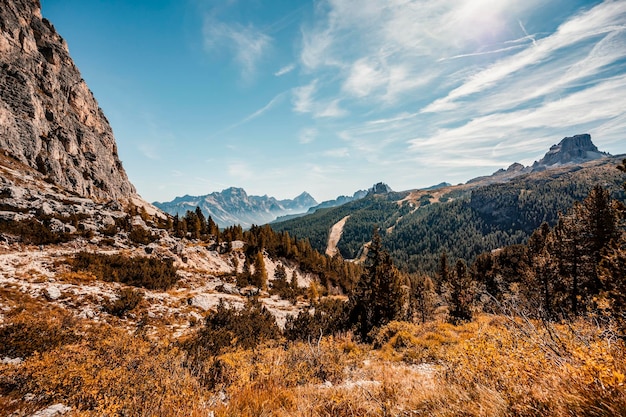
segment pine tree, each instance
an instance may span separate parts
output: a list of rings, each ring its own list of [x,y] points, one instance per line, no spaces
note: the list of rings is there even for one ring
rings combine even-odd
[[[254,261],[254,272],[252,276],[251,284],[263,290],[267,290],[267,273],[265,263],[263,258],[263,254],[260,250],[256,255]]]
[[[551,230],[548,224],[544,222],[530,237],[527,245],[528,249],[529,265],[529,269],[526,274],[526,279],[524,279],[526,298],[529,302],[536,299],[539,303],[539,314],[549,319],[553,318],[554,302],[554,286],[555,274],[551,268],[550,253],[548,249],[551,246],[553,237]]]
[[[274,279],[277,280],[286,281],[287,274],[286,273],[285,267],[281,264],[280,264],[275,268],[274,275]]]
[[[423,323],[424,323],[431,318],[434,308],[434,286],[430,277],[422,274],[414,274],[410,276],[410,309],[408,315],[410,319],[418,319]]]
[[[470,321],[472,318],[472,313],[471,309],[474,293],[472,280],[467,270],[467,266],[463,260],[459,259],[455,266],[455,273],[450,282],[451,289],[449,297],[450,311],[450,321],[455,324],[464,321]]]
[[[437,270],[438,279],[437,284],[437,291],[441,294],[442,287],[448,283],[449,277],[449,267],[447,258],[447,254],[444,250],[441,254],[438,265]]]
[[[370,243],[365,264],[365,270],[361,276],[351,300],[353,307],[351,317],[361,337],[366,340],[373,329],[386,324],[391,321],[403,318],[406,296],[401,275],[393,265],[390,255],[382,248],[382,241],[379,232],[375,229]]]
[[[207,235],[208,233],[208,227],[205,216],[199,206],[197,206],[195,210],[195,214],[198,220],[199,226],[200,226],[199,235]]]
[[[615,210],[618,215],[618,231],[620,234],[619,238],[613,240],[600,263],[599,270],[599,278],[602,283],[601,300],[603,307],[615,321],[622,338],[626,340],[626,226],[626,206],[620,202],[615,205]],[[622,164],[617,167],[622,172],[626,173],[626,159],[623,159]],[[623,185],[626,192],[626,181]]]

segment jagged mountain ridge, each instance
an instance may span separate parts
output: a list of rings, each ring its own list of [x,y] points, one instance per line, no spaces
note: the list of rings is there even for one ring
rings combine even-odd
[[[316,200],[305,191],[293,199],[278,200],[273,197],[248,195],[243,188],[231,187],[220,192],[215,192],[201,196],[191,196],[187,195],[176,198],[169,202],[156,202],[152,204],[171,215],[183,215],[188,211],[200,207],[206,217],[210,216],[221,227],[225,227],[238,224],[245,228],[249,227],[253,224],[259,225],[268,223],[281,216],[306,212],[309,208],[318,204]]]
[[[464,184],[433,189],[424,189],[378,195],[372,194],[361,200],[274,225],[277,230],[288,231],[290,235],[308,239],[319,251],[326,250],[330,228],[347,216],[337,248],[345,259],[360,258],[364,245],[369,241],[373,227],[379,227],[384,233],[384,242],[397,264],[408,270],[434,271],[438,257],[444,249],[451,258],[463,258],[469,262],[480,253],[511,244],[522,243],[544,220],[553,225],[560,211],[567,211],[575,201],[583,199],[595,184],[600,184],[610,190],[614,198],[623,198],[622,176],[616,167],[624,156],[611,156],[598,150],[583,134],[566,139],[551,148],[546,157],[534,165],[535,169],[515,163],[505,170],[500,170],[490,176],[477,178]]]
[[[81,196],[101,201],[116,200],[128,200],[136,195],[135,188],[130,182],[117,154],[117,148],[111,127],[91,92],[70,57],[67,44],[49,21],[41,16],[40,3],[36,0],[0,1],[0,148],[6,155],[39,171],[47,180]]]
[[[468,183],[489,182],[489,183],[506,182],[518,176],[533,172],[538,172],[555,167],[565,165],[577,164],[612,156],[608,153],[599,151],[593,143],[589,134],[580,134],[570,137],[565,137],[559,143],[552,146],[542,159],[536,161],[530,166],[525,166],[517,162],[513,163],[506,169],[501,169],[488,176],[482,176],[469,180]]]

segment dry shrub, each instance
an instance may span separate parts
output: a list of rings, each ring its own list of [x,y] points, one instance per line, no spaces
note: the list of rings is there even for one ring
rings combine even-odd
[[[123,318],[131,311],[142,301],[144,296],[143,292],[134,289],[129,287],[125,287],[117,291],[117,298],[104,304],[103,307],[106,312],[120,318]]]
[[[90,333],[79,343],[68,345],[40,354],[35,354],[20,365],[3,367],[0,380],[5,395],[24,395],[29,392],[41,407],[61,402],[84,416],[117,416],[122,415],[145,416],[192,416],[207,415],[202,405],[202,394],[199,384],[182,365],[184,355],[176,349],[160,347],[142,339],[133,337],[123,331],[102,327],[98,332]]]
[[[149,257],[136,257],[132,258],[121,254],[110,255],[97,253],[79,252],[75,256],[72,262],[72,268],[74,272],[90,273],[102,280],[112,282],[117,282],[153,290],[166,290],[172,287],[179,280],[172,259],[163,260]]]
[[[78,338],[76,331],[76,321],[71,314],[59,309],[47,309],[33,312],[21,312],[11,318],[10,322],[0,328],[0,357],[23,358],[30,356],[36,352],[46,352],[66,344],[75,342]]]

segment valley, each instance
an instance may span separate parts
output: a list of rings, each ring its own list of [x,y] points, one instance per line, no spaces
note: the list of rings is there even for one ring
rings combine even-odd
[[[545,156],[528,167],[519,163],[461,184],[395,191],[385,183],[319,203],[305,191],[293,199],[249,195],[238,187],[151,204],[139,195],[122,165],[111,126],[69,54],[68,44],[42,14],[39,0],[10,0],[0,3],[0,417],[177,416],[210,417],[317,416],[554,417],[626,416],[626,157],[598,150],[588,133],[565,137],[546,151]],[[310,102],[322,80],[292,93],[300,113],[318,112],[313,120],[347,115],[334,100],[324,112]],[[220,133],[232,131],[287,103],[282,92],[263,107]],[[301,129],[298,146],[312,148],[324,141],[322,130]],[[137,147],[150,164],[160,165],[159,154],[143,142]],[[347,149],[318,152],[325,158],[349,158]],[[323,170],[309,163],[300,166],[318,180]],[[273,77],[288,77],[295,66],[273,71]],[[228,167],[251,177],[237,158]],[[341,89],[364,94],[352,80]],[[202,163],[216,171],[219,157]],[[208,28],[230,32],[210,19]],[[414,116],[403,115],[391,122],[402,124]],[[354,139],[345,133],[340,139],[348,144]],[[267,175],[287,176],[279,169]],[[257,36],[259,46],[270,37]]]

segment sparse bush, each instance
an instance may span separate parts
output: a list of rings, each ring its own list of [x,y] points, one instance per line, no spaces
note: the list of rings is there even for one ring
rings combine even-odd
[[[111,255],[83,252],[76,254],[72,264],[74,271],[84,271],[92,273],[99,279],[106,281],[120,282],[129,285],[155,290],[165,290],[170,288],[177,282],[178,277],[172,260],[163,260],[151,257],[136,257],[132,258],[118,254]]]
[[[348,303],[341,300],[327,298],[313,305],[314,312],[304,311],[300,311],[297,316],[289,316],[287,319],[284,332],[287,339],[292,340],[311,340],[320,338],[323,335],[331,335],[348,330],[350,327],[350,322],[349,317],[350,311]]]
[[[216,311],[208,315],[203,326],[194,338],[185,344],[185,349],[203,351],[205,357],[221,354],[230,348],[251,349],[266,341],[279,338],[280,332],[273,315],[258,301],[251,298],[242,309],[228,306],[222,301],[218,304]]]
[[[152,235],[150,231],[145,229],[141,227],[133,227],[131,231],[128,234],[129,239],[133,242],[137,244],[147,245],[155,241],[158,237]]]
[[[30,356],[36,352],[43,353],[63,345],[76,342],[78,338],[74,328],[76,321],[70,314],[60,311],[49,311],[44,314],[38,315],[21,314],[13,318],[10,323],[0,328],[0,357],[23,358]]]
[[[18,236],[21,238],[23,243],[27,244],[40,245],[55,244],[71,240],[72,235],[67,233],[61,232],[56,233],[44,224],[34,219],[28,219],[20,221],[10,221],[0,220],[0,232]]]
[[[117,296],[119,296],[115,300],[105,304],[103,309],[108,313],[121,318],[125,317],[127,313],[133,310],[143,299],[143,293],[131,288],[124,288],[119,290]]]

